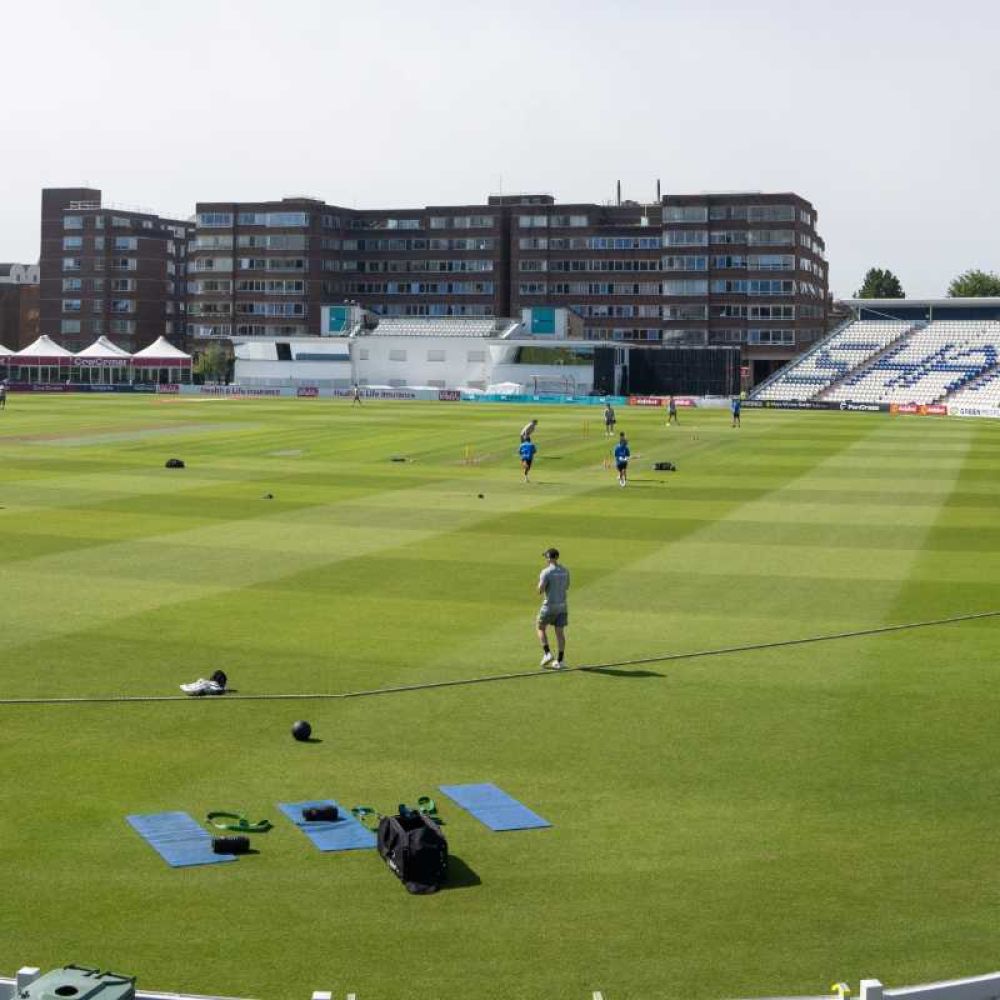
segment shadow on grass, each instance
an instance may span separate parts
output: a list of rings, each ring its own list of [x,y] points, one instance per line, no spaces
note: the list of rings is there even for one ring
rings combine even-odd
[[[617,677],[639,678],[662,677],[666,676],[665,674],[655,671],[643,669],[628,669],[608,667],[580,667],[578,671]]]
[[[448,873],[446,882],[441,886],[441,890],[447,890],[465,888],[481,885],[481,880],[477,873],[470,868],[462,859],[453,854],[449,854],[448,861]]]

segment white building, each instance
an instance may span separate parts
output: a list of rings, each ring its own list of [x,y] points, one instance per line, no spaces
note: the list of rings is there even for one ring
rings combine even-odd
[[[481,390],[503,383],[518,386],[529,393],[550,392],[578,395],[588,393],[593,385],[593,343],[579,339],[582,320],[565,309],[526,310],[521,319],[411,318],[380,318],[353,306],[326,306],[323,317],[324,336],[317,338],[234,341],[235,380],[239,385],[260,387],[311,386],[321,390],[345,389],[353,385],[368,386]]]
[[[0,263],[0,284],[19,284],[38,285],[40,281],[39,264]]]

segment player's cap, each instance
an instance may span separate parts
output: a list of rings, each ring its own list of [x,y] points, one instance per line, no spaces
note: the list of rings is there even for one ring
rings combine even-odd
[[[550,559],[558,559],[560,554],[558,549],[554,548],[549,548],[542,553],[543,557]]]

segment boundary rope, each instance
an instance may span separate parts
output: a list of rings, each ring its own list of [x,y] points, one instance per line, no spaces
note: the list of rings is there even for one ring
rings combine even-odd
[[[969,621],[1000,617],[1000,610],[991,610],[942,618],[788,639],[754,643],[583,665],[556,670],[537,669],[476,677],[426,682],[352,691],[327,693],[245,694],[234,693],[221,696],[205,696],[195,699],[188,695],[148,695],[0,698],[0,706],[58,704],[95,704],[209,701],[244,701],[300,700],[309,701],[349,699],[470,685],[525,678],[584,672],[598,673],[616,668],[708,657],[855,638]]]

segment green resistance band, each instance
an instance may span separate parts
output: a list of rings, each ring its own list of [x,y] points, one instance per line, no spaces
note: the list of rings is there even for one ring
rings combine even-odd
[[[351,809],[352,815],[368,829],[377,830],[382,814],[372,807],[358,805]],[[415,811],[426,815],[433,819],[440,825],[444,822],[438,814],[436,804],[432,798],[426,795],[417,797],[417,807]]]
[[[241,833],[264,833],[272,829],[272,823],[266,819],[255,822],[250,822],[244,814],[224,811],[215,811],[207,814],[206,821],[218,829]]]

